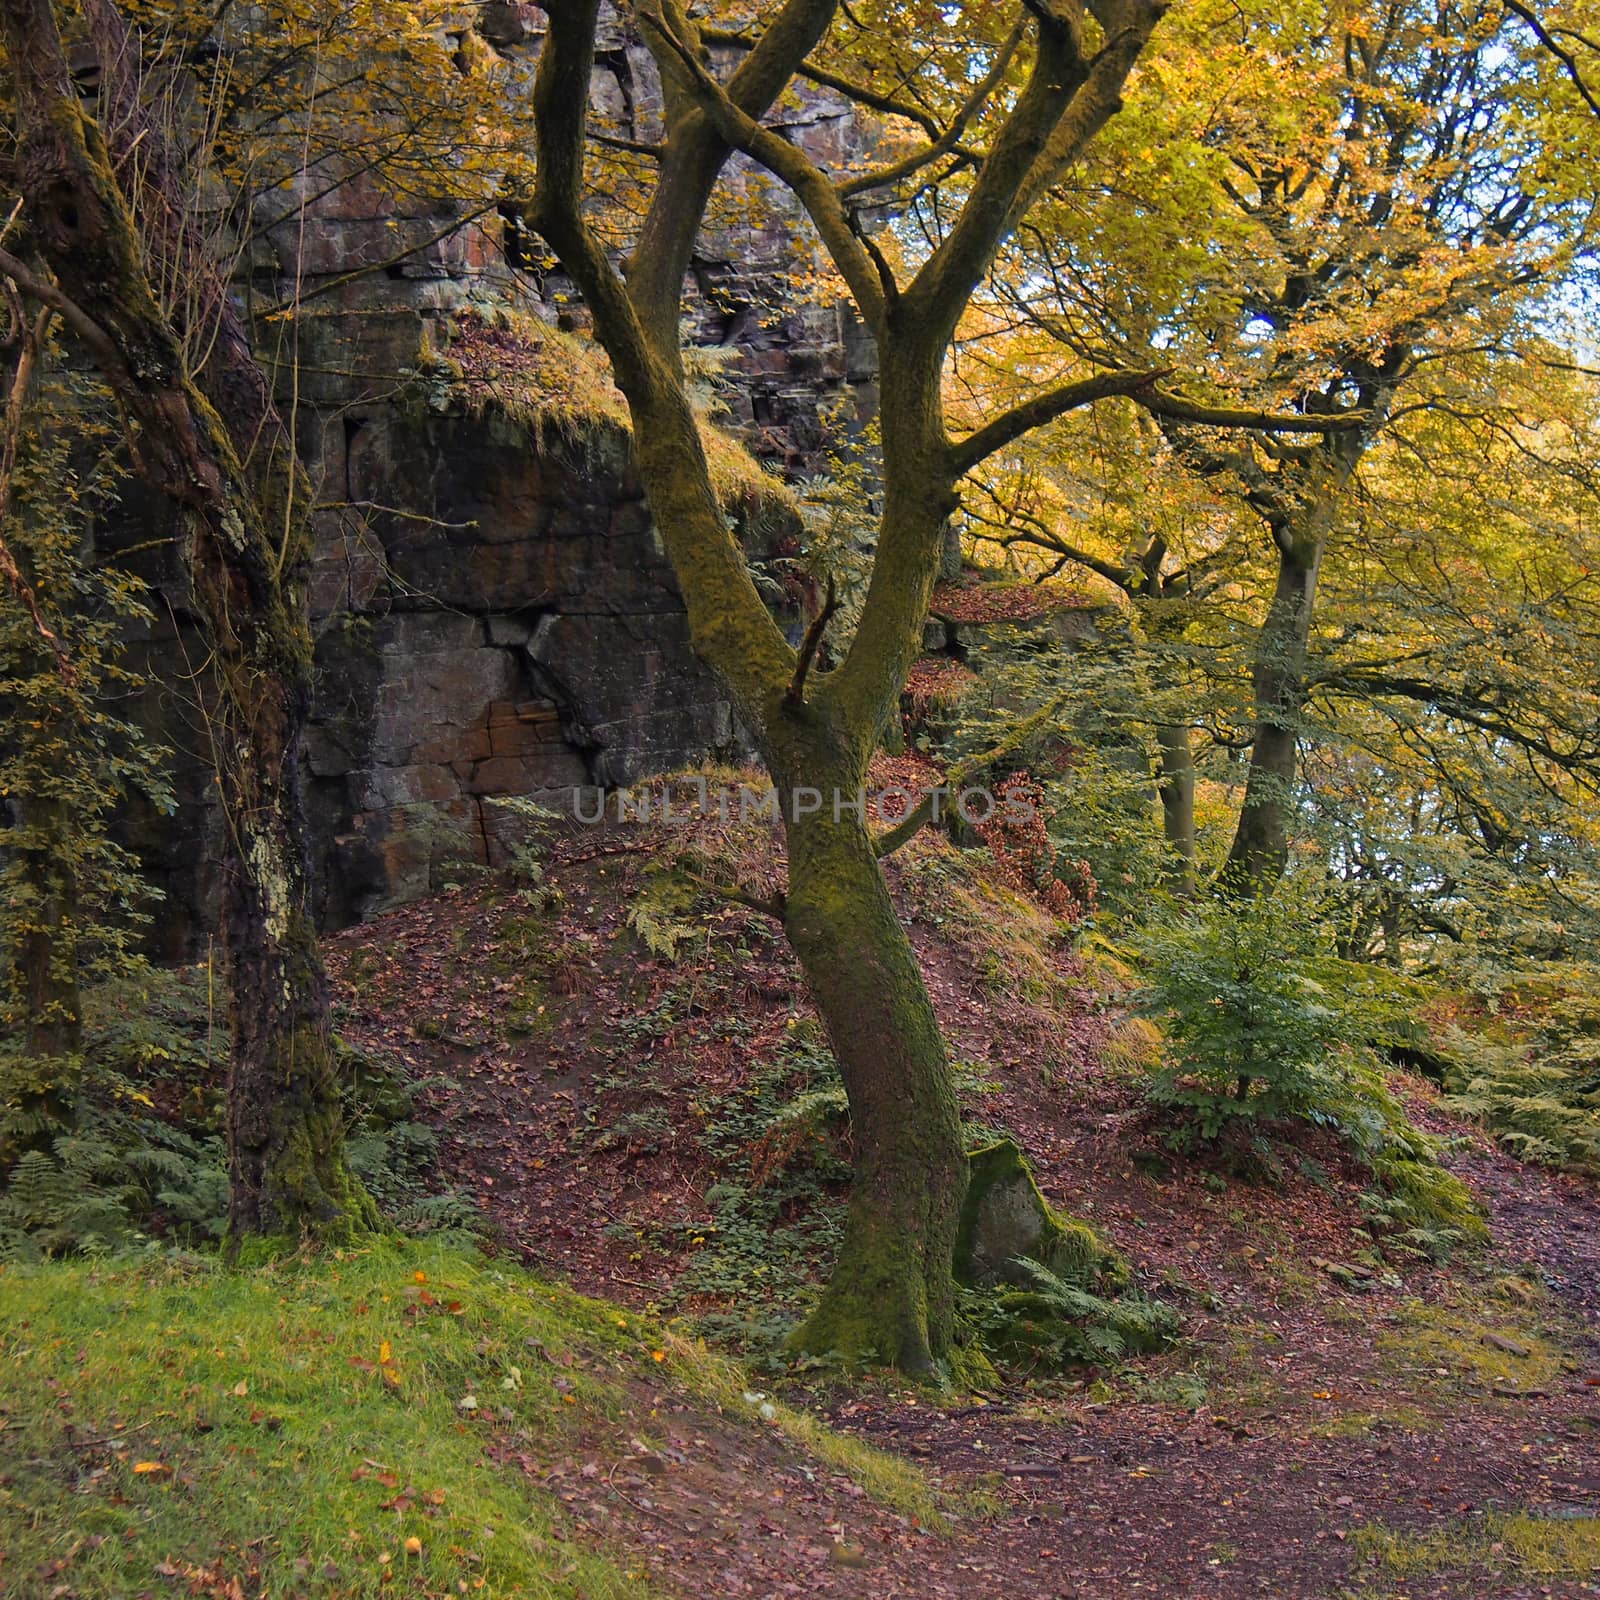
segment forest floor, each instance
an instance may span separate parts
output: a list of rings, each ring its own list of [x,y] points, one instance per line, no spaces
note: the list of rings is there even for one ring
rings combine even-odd
[[[629,1545],[664,1591],[712,1600],[792,1596],[1073,1596],[1559,1597],[1600,1594],[1600,1192],[1579,1180],[1520,1165],[1441,1113],[1421,1079],[1400,1086],[1414,1116],[1449,1142],[1448,1162],[1483,1204],[1493,1243],[1441,1265],[1374,1250],[1360,1210],[1364,1181],[1334,1147],[1301,1147],[1276,1183],[1248,1185],[1162,1154],[1139,1091],[1138,1034],[1117,1014],[1114,960],[1053,955],[1022,913],[933,843],[897,856],[890,872],[956,1059],[973,1125],[1019,1138],[1054,1204],[1092,1221],[1132,1260],[1140,1285],[1181,1312],[1185,1334],[1175,1349],[1063,1378],[1017,1381],[949,1400],[882,1381],[843,1390],[826,1372],[783,1373],[774,1342],[825,1259],[839,1183],[823,1148],[800,1153],[763,1142],[758,1112],[816,1035],[802,984],[773,925],[739,906],[677,929],[673,956],[646,954],[636,916],[660,869],[649,833],[620,830],[557,845],[536,893],[483,882],[377,919],[331,941],[342,1033],[359,1048],[391,1051],[420,1085],[419,1112],[441,1131],[447,1179],[472,1193],[501,1248],[582,1291],[734,1336],[769,1388],[918,1465],[956,1513],[939,1533],[880,1505],[844,1479],[819,1477],[788,1441],[685,1414],[654,1477],[615,1473],[627,1447],[598,1437],[542,1470],[582,1529]],[[732,866],[748,886],[768,868],[749,848]],[[809,1161],[811,1199],[795,1184],[762,1192]]]

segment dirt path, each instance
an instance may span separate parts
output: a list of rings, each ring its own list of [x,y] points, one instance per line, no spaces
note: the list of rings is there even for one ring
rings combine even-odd
[[[916,1461],[962,1510],[948,1535],[918,1530],[783,1441],[697,1412],[626,1421],[586,1457],[537,1464],[590,1536],[626,1540],[665,1591],[703,1600],[837,1595],[842,1600],[1122,1600],[1126,1597],[1511,1600],[1600,1595],[1600,1523],[1600,1482],[1600,1195],[1592,1185],[1525,1167],[1479,1144],[1450,1158],[1488,1207],[1495,1243],[1486,1261],[1404,1267],[1404,1287],[1336,1284],[1317,1263],[1353,1259],[1372,1243],[1360,1230],[1362,1178],[1319,1150],[1318,1175],[1267,1189],[1208,1183],[1200,1172],[1148,1173],[1138,1160],[1138,1091],[1094,1070],[1091,1032],[1046,1073],[1029,1034],[1008,1056],[992,1047],[993,1003],[948,947],[923,950],[943,1022],[966,1054],[986,1062],[981,1116],[1021,1136],[1050,1195],[1089,1216],[1128,1252],[1144,1284],[1182,1310],[1189,1339],[1179,1351],[1095,1375],[947,1407],[908,1393],[813,1398],[837,1426]],[[628,955],[612,861],[564,882],[569,909],[533,967],[502,907],[480,895],[402,912],[337,941],[353,1038],[401,1053],[417,1076],[438,1075],[425,1106],[443,1135],[448,1171],[475,1194],[507,1245],[582,1289],[638,1306],[664,1299],[692,1257],[714,1173],[698,1131],[707,1094],[737,1093],[805,1006],[784,950],[752,939],[731,980],[690,961],[669,969]],[[1587,1571],[1533,1572],[1494,1518],[1527,1513],[1540,1550],[1576,1527],[1597,1534]],[[627,1429],[662,1437],[659,1471],[640,1472]]]
[[[1519,1163],[1484,1148],[1457,1157],[1451,1164],[1489,1204],[1497,1251],[1504,1259],[1538,1264],[1558,1301],[1586,1323],[1591,1337],[1600,1342],[1600,1191],[1582,1179]]]
[[[1489,1205],[1496,1238],[1489,1274],[1540,1263],[1559,1307],[1575,1314],[1576,1354],[1558,1380],[1518,1398],[1436,1368],[1401,1388],[1385,1342],[1408,1323],[1400,1297],[1329,1294],[1328,1317],[1307,1315],[1236,1359],[1200,1409],[1023,1392],[985,1404],[941,1406],[911,1395],[854,1397],[824,1407],[835,1425],[916,1462],[957,1502],[982,1497],[948,1535],[931,1535],[885,1513],[841,1478],[823,1478],[797,1461],[778,1437],[752,1451],[747,1434],[689,1419],[669,1436],[670,1465],[658,1477],[600,1481],[569,1464],[555,1468],[589,1527],[640,1546],[659,1582],[695,1600],[769,1600],[808,1595],[877,1600],[1116,1600],[1139,1596],[1344,1600],[1516,1600],[1600,1595],[1595,1575],[1526,1572],[1482,1530],[1495,1513],[1530,1513],[1558,1529],[1579,1512],[1600,1517],[1600,1361],[1582,1352],[1600,1293],[1600,1198],[1593,1189],[1476,1153],[1461,1164]],[[1386,1561],[1377,1528],[1397,1538],[1400,1561]],[[1254,1370],[1269,1380],[1229,1391],[1228,1380]]]

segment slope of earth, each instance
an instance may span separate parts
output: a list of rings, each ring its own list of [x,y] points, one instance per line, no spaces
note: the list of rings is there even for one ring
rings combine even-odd
[[[692,887],[714,881],[759,901],[778,887],[782,868],[760,828],[618,826],[560,838],[523,864],[522,886],[488,879],[339,936],[331,956],[348,1040],[402,1059],[445,1143],[444,1173],[473,1196],[500,1247],[591,1292],[651,1311],[688,1314],[843,1428],[910,1458],[965,1509],[950,1533],[906,1546],[892,1525],[867,1519],[848,1530],[849,1566],[785,1520],[792,1487],[756,1476],[717,1511],[648,1515],[610,1506],[655,1552],[652,1569],[677,1593],[943,1595],[1573,1596],[1600,1593],[1600,1203],[1592,1186],[1525,1170],[1437,1112],[1420,1082],[1401,1085],[1487,1210],[1493,1244],[1443,1267],[1376,1246],[1360,1203],[1369,1180],[1332,1146],[1302,1146],[1281,1184],[1252,1187],[1161,1155],[1140,1092],[1147,1038],[1116,1012],[1116,962],[1065,948],[1047,914],[987,871],[982,857],[926,835],[891,860],[890,875],[956,1059],[973,1139],[1009,1132],[1025,1146],[1052,1201],[1092,1221],[1131,1258],[1140,1285],[1182,1312],[1186,1336],[1176,1349],[1059,1379],[1024,1380],[949,1404],[886,1384],[842,1395],[823,1372],[786,1370],[777,1343],[828,1263],[846,1171],[847,1136],[815,1015],[777,926],[757,909]],[[700,1539],[743,1550],[766,1541],[782,1560],[704,1584]],[[670,863],[687,855],[691,888]]]
[[[780,1518],[787,1547],[814,1552],[824,1578],[846,1571],[867,1525],[880,1560],[908,1562],[941,1516],[921,1474],[796,1412],[748,1400],[728,1363],[629,1312],[485,1263],[475,1252],[419,1243],[234,1273],[212,1259],[155,1253],[142,1261],[0,1268],[6,1319],[0,1330],[0,1593],[21,1600],[105,1600],[164,1595],[236,1600],[360,1600],[478,1594],[514,1600],[610,1600],[673,1593],[653,1573],[693,1561],[727,1594],[775,1583],[780,1565],[762,1524]]]

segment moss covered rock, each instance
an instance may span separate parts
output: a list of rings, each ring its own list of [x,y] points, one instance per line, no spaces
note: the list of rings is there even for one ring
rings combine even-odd
[[[1178,1332],[1178,1321],[1168,1308],[1129,1290],[1132,1275],[1125,1259],[1084,1222],[1058,1213],[1043,1196],[1019,1145],[1004,1139],[969,1154],[970,1178],[958,1236],[956,1272],[963,1285],[963,1314],[969,1350],[1012,1367],[1052,1370],[1107,1361],[1162,1347]]]
[[[336,1035],[331,1040],[335,1066],[346,1101],[373,1127],[383,1127],[407,1120],[412,1114],[413,1096],[399,1063],[391,1057],[363,1052]]]
[[[959,1227],[955,1264],[959,1281],[980,1288],[1001,1283],[1032,1284],[1022,1260],[1039,1262],[1059,1279],[1086,1290],[1113,1292],[1126,1286],[1130,1276],[1126,1261],[1084,1222],[1057,1212],[1044,1197],[1021,1148],[1013,1140],[1004,1139],[969,1153],[969,1185]]]

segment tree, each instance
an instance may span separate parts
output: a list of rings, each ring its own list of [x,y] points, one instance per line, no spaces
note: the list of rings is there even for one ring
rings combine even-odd
[[[644,0],[635,13],[664,80],[666,129],[656,189],[622,272],[585,213],[588,96],[598,0],[554,0],[534,93],[537,184],[529,218],[577,282],[631,413],[638,467],[686,600],[694,646],[726,682],[775,782],[787,831],[789,879],[780,914],[830,1033],[851,1104],[856,1180],[840,1259],[818,1307],[796,1336],[797,1346],[932,1373],[954,1349],[953,1243],[967,1174],[945,1047],[912,949],[894,910],[865,819],[835,803],[853,800],[916,653],[959,477],[1010,436],[1073,406],[1150,381],[1143,372],[1072,390],[959,441],[949,437],[942,412],[941,372],[960,315],[1006,236],[1119,108],[1121,88],[1162,12],[1153,0],[1029,0],[1008,38],[993,42],[936,10],[850,7],[844,55],[866,74],[865,95],[919,112],[914,95],[885,96],[870,87],[874,50],[931,33],[953,57],[942,117],[919,116],[926,137],[887,169],[838,182],[762,120],[801,75],[843,80],[812,62],[845,10],[834,0],[788,0],[764,27],[716,38],[739,62],[724,80],[710,68],[709,37],[676,0]],[[767,170],[802,206],[880,350],[883,501],[869,590],[843,662],[827,673],[814,670],[826,606],[799,651],[790,648],[761,602],[713,494],[685,384],[677,327],[685,273],[713,191],[736,149]],[[947,231],[901,274],[853,218],[852,196],[927,175],[964,141]],[[817,810],[802,802],[809,790],[826,797]]]
[[[1460,364],[1508,359],[1536,335],[1550,297],[1581,261],[1593,204],[1574,194],[1557,131],[1539,109],[1552,74],[1499,6],[1422,0],[1391,9],[1266,3],[1221,17],[1202,8],[1185,16],[1194,39],[1210,39],[1219,92],[1163,107],[1170,142],[1151,153],[1149,125],[1129,130],[1136,147],[1102,151],[1108,193],[1092,211],[1071,194],[1030,234],[1031,258],[1002,277],[1012,317],[1033,335],[1054,338],[1081,372],[1147,364],[1152,350],[1233,403],[1339,422],[1317,436],[1289,436],[1279,429],[1219,432],[1220,415],[1166,410],[1162,424],[1175,454],[1194,473],[1234,497],[1266,533],[1273,572],[1256,627],[1248,781],[1223,880],[1246,892],[1274,880],[1287,859],[1311,666],[1308,653],[1330,541],[1363,461],[1396,418],[1419,405],[1451,405]],[[1139,240],[1137,248],[1107,251],[1106,241]]]
[[[300,802],[299,749],[310,700],[311,643],[305,610],[309,499],[292,446],[217,269],[179,226],[182,179],[164,132],[145,117],[132,71],[137,58],[111,0],[89,0],[85,12],[115,115],[108,134],[85,108],[74,83],[50,0],[6,0],[0,10],[14,93],[17,145],[15,172],[31,243],[46,271],[0,250],[0,268],[21,293],[58,316],[130,419],[129,446],[143,476],[172,500],[180,515],[190,591],[212,648],[216,685],[211,732],[232,857],[225,934],[231,965],[235,1040],[228,1099],[233,1247],[254,1236],[342,1237],[370,1221],[372,1208],[344,1162],[341,1096],[331,1046],[328,992],[307,903],[306,836]],[[162,309],[150,264],[190,289],[175,309]],[[185,357],[185,332],[210,355],[197,375]],[[185,315],[204,320],[205,335],[177,323]]]

